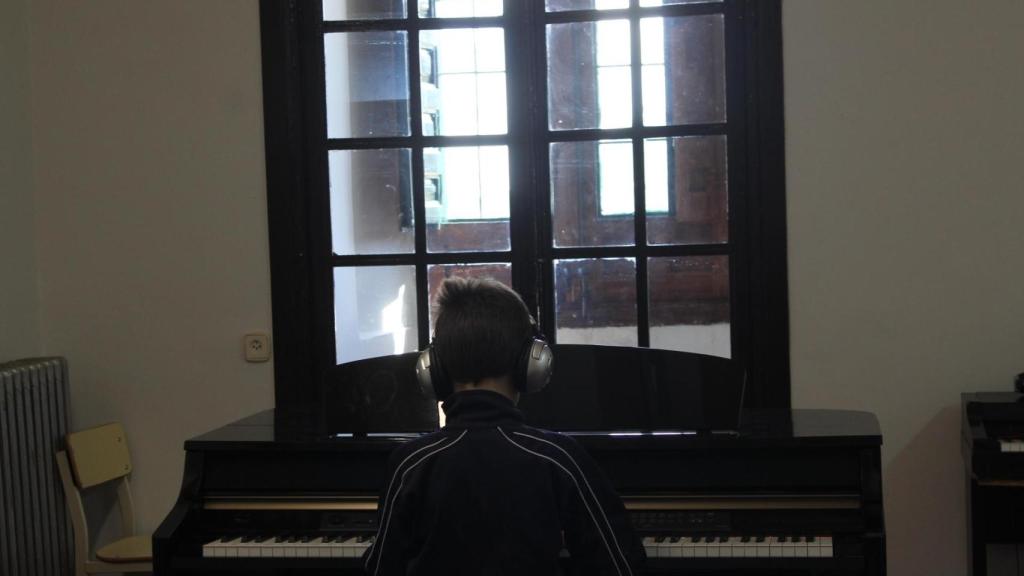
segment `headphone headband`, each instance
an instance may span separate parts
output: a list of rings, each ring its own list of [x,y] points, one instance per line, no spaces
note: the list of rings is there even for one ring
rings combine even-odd
[[[553,353],[536,324],[531,323],[534,333],[524,341],[511,374],[516,389],[523,393],[531,393],[541,391],[550,381],[553,368]],[[443,401],[454,392],[454,384],[448,376],[432,342],[426,349],[422,350],[416,363],[417,380],[425,394],[433,394],[439,401]]]

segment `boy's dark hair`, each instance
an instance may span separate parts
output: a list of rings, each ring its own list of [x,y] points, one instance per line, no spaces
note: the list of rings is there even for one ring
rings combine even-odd
[[[484,279],[452,277],[443,283],[438,293],[433,345],[434,352],[449,380],[454,383],[470,383],[489,377],[499,377],[512,372],[523,350],[524,343],[534,334],[532,317],[522,298],[508,286],[489,278]]]

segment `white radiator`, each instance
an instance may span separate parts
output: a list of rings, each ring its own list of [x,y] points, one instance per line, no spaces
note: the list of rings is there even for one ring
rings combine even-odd
[[[55,452],[62,448],[63,438],[67,432],[69,416],[69,392],[66,359],[53,357],[29,359],[0,364],[0,576],[32,576],[69,575],[73,573],[73,545],[61,486],[54,457]]]

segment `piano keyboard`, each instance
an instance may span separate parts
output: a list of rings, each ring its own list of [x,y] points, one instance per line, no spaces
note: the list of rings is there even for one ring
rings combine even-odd
[[[697,536],[649,536],[642,539],[648,558],[833,558],[833,539],[828,536],[809,537]]]
[[[648,558],[833,558],[833,540],[829,536],[807,537],[648,536],[642,539]],[[374,535],[343,534],[335,536],[229,536],[206,543],[202,548],[203,558],[359,558],[373,542]]]
[[[1000,452],[1006,453],[1007,452],[1024,452],[1024,440],[1018,439],[1009,440],[1001,439],[999,440]]]
[[[301,536],[297,535],[287,536],[230,536],[206,543],[202,548],[202,554],[204,558],[230,557],[235,558],[359,558],[372,543],[375,536],[366,534],[340,534],[333,536]]]

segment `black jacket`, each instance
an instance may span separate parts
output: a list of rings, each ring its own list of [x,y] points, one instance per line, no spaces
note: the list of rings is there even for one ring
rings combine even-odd
[[[441,430],[400,446],[390,457],[387,483],[379,500],[377,538],[364,557],[364,565],[369,575],[512,575],[539,576],[561,574],[558,558],[563,547],[571,553],[573,567],[583,574],[634,576],[644,558],[643,548],[631,528],[622,503],[599,468],[575,441],[565,435],[524,426],[520,412],[508,398],[490,391],[476,390],[455,393],[443,404],[448,424]]]

